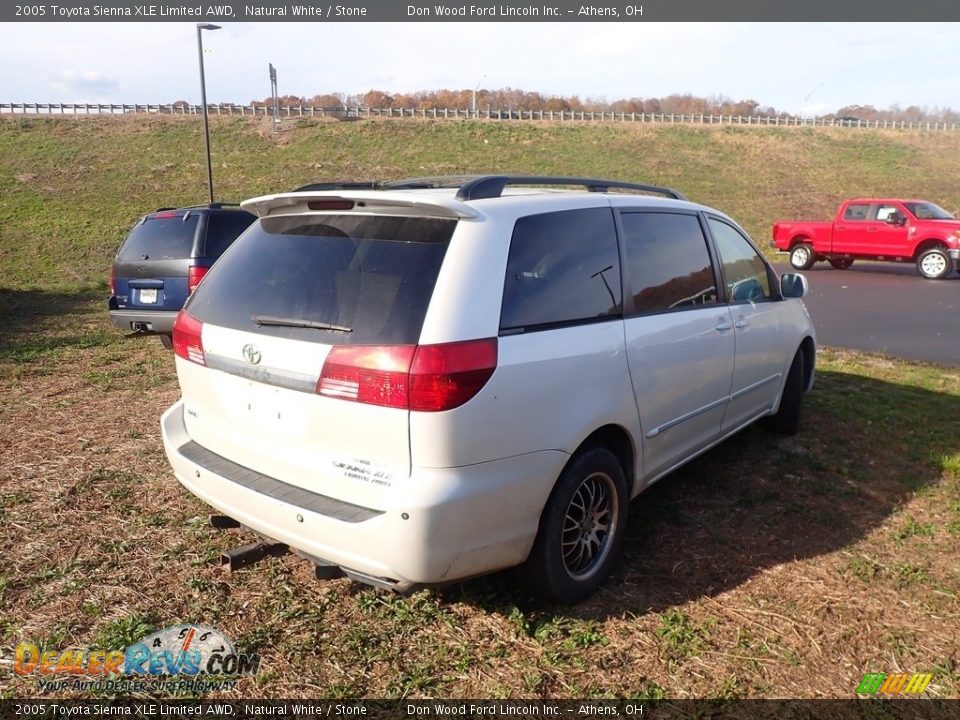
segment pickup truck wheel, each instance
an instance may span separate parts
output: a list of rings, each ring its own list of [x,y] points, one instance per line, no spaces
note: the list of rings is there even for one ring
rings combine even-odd
[[[840,270],[844,270],[849,268],[854,262],[853,258],[833,258],[829,259],[830,265],[835,269]]]
[[[918,271],[924,278],[931,279],[940,279],[945,277],[951,272],[951,262],[945,250],[939,247],[934,247],[923,251],[918,255],[916,263]]]
[[[806,270],[813,266],[816,257],[811,245],[807,243],[799,243],[791,249],[789,257],[790,263],[795,269],[802,270]]]
[[[533,594],[544,600],[570,605],[578,603],[590,596],[607,577],[616,560],[623,542],[628,500],[624,471],[617,457],[607,449],[596,447],[585,451],[573,460],[559,477],[543,512],[537,537],[527,561],[517,569],[517,579]]]
[[[767,429],[773,432],[790,435],[797,433],[799,429],[801,405],[804,392],[804,359],[803,352],[798,349],[784,384],[778,412],[762,419],[761,424]]]

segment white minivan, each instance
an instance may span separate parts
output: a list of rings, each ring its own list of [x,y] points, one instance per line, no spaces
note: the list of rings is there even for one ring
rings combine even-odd
[[[241,206],[260,218],[225,253],[196,290],[174,324],[173,339],[182,398],[162,416],[163,445],[178,480],[199,498],[269,542],[286,545],[322,568],[395,591],[448,582],[520,565],[520,580],[544,599],[573,604],[589,596],[609,574],[623,541],[629,501],[663,476],[760,418],[778,432],[797,431],[802,396],[813,384],[816,350],[813,326],[801,299],[808,286],[800,274],[777,275],[734,220],[666,188],[590,178],[483,176],[319,186],[247,200]]]

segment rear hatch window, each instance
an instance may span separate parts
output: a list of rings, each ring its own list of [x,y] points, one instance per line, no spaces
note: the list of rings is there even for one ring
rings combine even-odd
[[[196,213],[178,213],[171,212],[148,215],[132,229],[118,254],[118,261],[134,262],[154,260],[183,259],[191,258],[200,215]]]
[[[456,220],[416,217],[353,215],[302,215],[261,219],[224,254],[187,304],[190,314],[204,323],[269,336],[329,344],[414,344],[418,341],[426,311]]]

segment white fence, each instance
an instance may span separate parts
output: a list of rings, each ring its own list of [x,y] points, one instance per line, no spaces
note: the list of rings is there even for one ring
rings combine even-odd
[[[491,120],[618,122],[647,123],[682,123],[686,124],[880,128],[891,129],[958,130],[958,123],[806,118],[787,116],[744,116],[700,114],[651,113],[486,109],[476,111],[453,108],[423,108],[419,109],[301,106],[280,106],[280,117],[318,117],[327,116],[345,119],[372,118],[478,119]],[[0,103],[0,114],[35,115],[169,114],[178,115],[198,115],[201,111],[200,105],[168,104],[79,104],[57,103]],[[271,116],[271,107],[263,105],[212,104],[207,107],[211,116]]]

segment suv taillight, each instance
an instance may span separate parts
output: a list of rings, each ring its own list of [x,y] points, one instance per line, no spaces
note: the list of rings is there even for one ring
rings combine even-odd
[[[176,355],[187,360],[205,366],[205,358],[201,335],[203,323],[181,309],[176,319],[172,331],[172,342],[174,351]]]
[[[192,293],[209,270],[207,267],[196,265],[191,265],[188,269],[188,293]]]
[[[109,279],[109,288],[111,296],[116,294],[115,283],[115,270],[111,267]]]
[[[491,377],[497,365],[497,338],[434,345],[366,346],[335,346],[328,355],[315,391],[320,395],[369,404],[421,411],[442,411],[459,407],[476,395]]]

